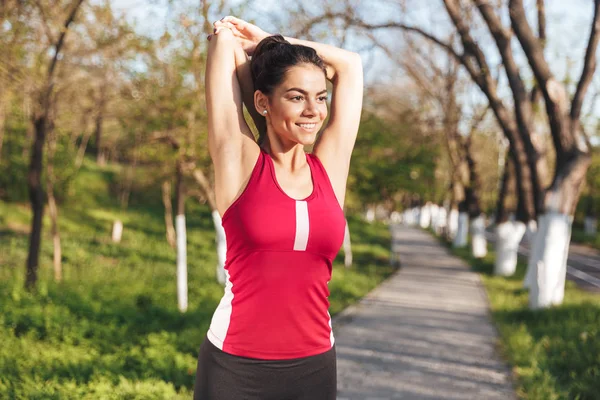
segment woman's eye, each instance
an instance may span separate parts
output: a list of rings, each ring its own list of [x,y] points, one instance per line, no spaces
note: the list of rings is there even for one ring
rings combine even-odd
[[[322,101],[326,101],[327,100],[327,96],[323,96],[318,98]]]
[[[302,98],[302,96],[295,96],[291,99],[297,100],[301,100]]]

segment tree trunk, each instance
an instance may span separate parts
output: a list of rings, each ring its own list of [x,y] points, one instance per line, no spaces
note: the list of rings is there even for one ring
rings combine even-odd
[[[456,234],[453,241],[453,248],[462,248],[467,246],[468,240],[469,216],[465,209],[463,204],[460,205],[462,206],[459,210],[458,217],[458,221]]]
[[[3,141],[4,140],[7,114],[7,106],[9,102],[7,98],[7,94],[2,92],[3,88],[0,86],[0,160],[2,159],[2,155]]]
[[[75,161],[75,166],[77,170],[79,170],[83,162],[85,155],[86,150],[89,140],[91,136],[91,132],[85,132],[84,134],[81,142],[78,149]]]
[[[35,130],[35,138],[32,145],[31,156],[28,174],[28,186],[31,205],[33,215],[31,229],[27,262],[26,277],[25,285],[27,289],[33,289],[37,281],[37,274],[39,259],[39,252],[41,241],[42,226],[45,194],[41,184],[41,178],[43,162],[43,150],[46,132],[46,114],[38,116],[33,122]]]
[[[62,281],[61,245],[60,234],[58,223],[58,208],[54,193],[54,185],[55,181],[54,168],[54,157],[56,149],[56,139],[53,127],[49,126],[48,154],[47,173],[47,188],[49,211],[51,219],[51,229],[53,240],[53,264],[55,281],[59,282]]]
[[[476,258],[484,258],[487,254],[487,241],[485,235],[485,218],[481,211],[480,198],[480,193],[482,185],[480,177],[477,171],[475,160],[472,153],[472,138],[474,133],[474,129],[464,144],[466,161],[469,172],[469,185],[465,191],[466,205],[469,218],[471,222],[470,228],[471,230],[471,245],[472,255]]]
[[[49,183],[48,190],[48,199],[49,211],[51,219],[51,226],[53,241],[53,256],[54,276],[56,281],[58,282],[62,281],[61,244],[59,227],[58,226],[58,209],[56,201],[54,196],[54,192],[53,185]]]
[[[28,186],[33,215],[29,249],[27,261],[25,285],[27,289],[33,289],[37,281],[37,272],[39,260],[39,251],[41,240],[42,221],[44,204],[44,193],[41,184],[41,176],[43,165],[43,148],[46,136],[47,122],[53,90],[52,79],[69,26],[74,19],[77,11],[83,0],[76,0],[74,5],[64,24],[59,37],[55,44],[54,55],[50,63],[45,83],[43,89],[40,93],[33,123],[35,130],[35,138],[33,143],[28,176]]]
[[[176,248],[176,236],[175,229],[173,225],[173,218],[171,196],[171,185],[169,181],[165,180],[162,184],[162,194],[163,204],[165,209],[165,213],[164,217],[165,219],[166,235],[167,241],[172,248]]]
[[[430,203],[426,203],[425,205],[420,208],[419,220],[419,224],[422,229],[427,229],[430,227],[432,214],[431,216],[431,205]]]
[[[578,202],[585,175],[591,161],[591,157],[585,153],[573,157],[570,163],[564,165],[559,169],[552,185],[546,193],[545,204],[547,212],[541,216],[537,232],[528,265],[528,272],[524,285],[530,288],[529,306],[533,309],[543,308],[563,304],[568,254],[572,230],[573,215]]]
[[[178,307],[181,312],[187,311],[188,305],[187,265],[187,250],[186,245],[187,241],[186,234],[185,211],[185,197],[182,167],[178,161],[176,183],[177,203],[176,229],[177,239],[177,289]]]
[[[519,221],[515,221],[509,220],[509,216],[512,212],[511,201],[515,197],[516,185],[515,167],[512,159],[509,155],[505,160],[502,181],[497,202],[496,221],[496,240],[495,244],[496,252],[496,256],[494,270],[494,275],[505,276],[511,276],[515,273],[518,259],[518,247],[526,228],[525,222]]]
[[[95,137],[97,156],[97,164],[102,166],[105,165],[106,161],[105,153],[102,147],[102,135],[103,121],[105,109],[106,101],[106,92],[107,82],[102,86],[100,90],[100,97],[97,104],[98,107],[95,122]]]
[[[446,225],[447,225],[447,230],[448,236],[446,237],[450,240],[455,240],[458,231],[459,223],[459,213],[458,209],[454,208],[450,208],[449,212],[447,212],[447,217],[448,221]]]

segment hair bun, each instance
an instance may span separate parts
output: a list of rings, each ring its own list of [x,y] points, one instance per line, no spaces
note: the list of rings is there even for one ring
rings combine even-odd
[[[281,46],[291,45],[291,43],[284,39],[283,35],[277,34],[275,35],[269,36],[260,41],[257,46],[253,55],[254,58],[259,55],[276,49]]]

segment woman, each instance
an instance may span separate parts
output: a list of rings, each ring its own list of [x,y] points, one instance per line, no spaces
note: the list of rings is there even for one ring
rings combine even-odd
[[[194,398],[210,400],[257,399],[331,400],[336,397],[336,361],[328,298],[332,263],[342,243],[345,225],[343,207],[350,160],[359,124],[362,104],[362,67],[359,55],[328,45],[268,34],[256,26],[231,16],[214,23],[215,33],[210,35],[206,73],[206,96],[208,115],[208,144],[215,171],[215,190],[217,206],[227,238],[226,286],[224,295],[213,317],[207,337],[200,348]],[[244,102],[259,130],[259,140],[255,140],[243,117]],[[317,135],[328,115],[326,78],[333,83],[330,120],[317,140]],[[313,154],[306,154],[303,146],[314,144]]]

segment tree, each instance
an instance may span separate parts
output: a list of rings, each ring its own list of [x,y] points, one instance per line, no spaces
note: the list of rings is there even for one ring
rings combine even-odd
[[[540,308],[563,303],[566,268],[573,216],[579,199],[587,170],[591,162],[589,139],[582,128],[580,118],[583,101],[596,68],[596,53],[600,32],[600,0],[594,1],[594,12],[581,75],[571,102],[569,102],[566,88],[553,75],[543,52],[543,45],[533,32],[526,18],[522,0],[509,0],[509,11],[512,28],[523,49],[543,96],[556,154],[556,164],[552,183],[544,195],[544,215],[540,218],[538,233],[534,244],[533,255],[530,265],[537,267],[531,288],[529,304],[531,308]]]
[[[27,260],[26,285],[28,289],[33,289],[37,281],[37,272],[39,260],[39,252],[41,240],[42,222],[44,203],[44,191],[41,180],[43,165],[43,149],[48,127],[54,91],[54,81],[55,73],[66,35],[83,0],[77,0],[70,7],[57,39],[53,39],[52,35],[48,30],[54,54],[48,65],[44,80],[37,94],[34,113],[32,123],[35,130],[35,139],[32,145],[30,166],[28,176],[28,184],[33,215],[29,251]],[[44,11],[42,4],[37,3],[43,16]]]

